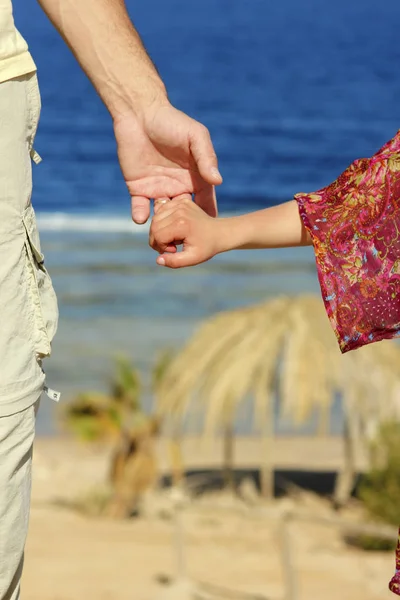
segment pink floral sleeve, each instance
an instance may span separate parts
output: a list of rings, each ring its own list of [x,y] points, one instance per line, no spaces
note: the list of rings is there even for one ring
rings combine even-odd
[[[400,132],[371,158],[357,160],[329,186],[314,193],[300,193],[295,196],[303,223],[312,236],[315,251],[318,273],[324,303],[342,352],[346,352],[370,343],[400,335]]]
[[[400,595],[400,529],[399,531],[399,535],[396,552],[396,572],[389,585],[389,589],[394,593],[398,595]]]
[[[301,217],[313,240],[322,295],[329,318],[337,337],[342,352],[346,352],[376,341],[397,337],[400,333],[400,132],[371,158],[357,160],[332,184],[316,193],[296,195]],[[396,572],[388,587],[394,593],[400,596],[400,531],[396,554]]]

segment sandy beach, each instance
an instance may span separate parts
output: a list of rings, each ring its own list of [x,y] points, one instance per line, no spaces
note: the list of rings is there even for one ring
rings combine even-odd
[[[155,495],[145,516],[127,521],[117,521],[81,514],[62,504],[80,497],[103,483],[106,478],[109,449],[82,446],[64,438],[39,438],[36,446],[31,521],[22,594],[25,600],[159,600],[191,598],[278,599],[287,597],[282,559],[282,532],[279,525],[283,511],[295,503],[307,511],[328,517],[333,515],[329,502],[308,491],[295,500],[285,497],[262,507],[249,486],[246,502],[242,502],[221,491],[210,492],[188,503],[182,514],[184,545],[184,565],[177,564],[174,542],[176,529],[170,493],[166,490]],[[346,545],[338,532],[332,527],[304,522],[293,522],[288,529],[298,600],[312,599],[373,600],[392,596],[385,590],[393,569],[392,553],[362,552]],[[283,472],[301,471],[315,474],[336,469],[341,459],[341,439],[280,438],[274,450],[276,468]],[[188,439],[185,445],[185,459],[189,470],[211,470],[219,466],[219,445],[201,450],[198,440]],[[243,437],[237,444],[237,468],[243,472],[256,467],[257,442]],[[192,585],[202,585],[204,595],[189,596],[185,592],[186,583],[174,584],[179,570]],[[159,444],[161,470],[166,473],[168,467],[164,442]],[[348,518],[355,518],[350,508]]]

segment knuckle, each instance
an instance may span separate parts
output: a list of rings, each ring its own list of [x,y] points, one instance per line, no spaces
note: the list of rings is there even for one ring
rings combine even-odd
[[[183,215],[182,215],[178,217],[177,221],[177,225],[181,228],[186,228],[188,222],[187,218]]]
[[[201,124],[200,127],[199,131],[203,137],[205,137],[210,138],[210,134],[208,129],[205,125]]]

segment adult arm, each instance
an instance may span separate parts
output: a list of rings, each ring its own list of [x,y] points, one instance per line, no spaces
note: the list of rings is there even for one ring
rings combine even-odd
[[[132,211],[134,220],[141,223],[146,221],[149,215],[149,199],[175,196],[194,193],[198,204],[210,215],[215,216],[216,208],[214,185],[220,184],[222,180],[218,170],[217,160],[208,131],[204,126],[173,107],[168,99],[165,87],[146,51],[129,17],[123,0],[38,0],[41,6],[69,46],[108,109],[113,120],[121,168],[132,199]]]

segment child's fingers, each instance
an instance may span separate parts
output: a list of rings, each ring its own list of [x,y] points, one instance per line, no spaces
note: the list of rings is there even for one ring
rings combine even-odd
[[[156,215],[167,208],[171,207],[176,206],[183,203],[188,204],[193,202],[189,194],[182,194],[173,198],[165,197],[161,197],[154,199],[154,211]]]
[[[196,265],[200,263],[201,261],[194,251],[191,249],[184,250],[175,254],[163,254],[157,258],[157,263],[158,265],[174,269],[182,268]]]
[[[166,249],[179,243],[185,239],[186,233],[185,224],[180,221],[176,221],[173,216],[171,216],[164,220],[161,225],[158,222],[157,226],[153,224],[150,230],[149,243],[152,248],[160,253],[166,251]]]
[[[157,209],[157,213],[154,215],[153,220],[154,225],[157,225],[164,220],[172,215],[176,214],[177,212],[181,210],[181,206],[173,205],[172,204],[167,206],[165,205],[162,206]]]
[[[158,198],[154,200],[154,214],[159,216],[158,220],[162,219],[171,214],[176,210],[176,206],[171,210],[168,205],[173,202],[170,198],[164,197],[166,198]],[[170,244],[163,249],[166,252],[174,253],[178,251],[175,244]]]
[[[166,197],[161,197],[163,198],[156,198],[154,201],[154,213],[155,215],[159,213],[161,209],[165,206],[170,202],[170,198]]]
[[[177,246],[180,244],[177,242],[166,246],[164,250],[164,252],[172,253],[176,253],[178,251],[177,248]]]
[[[157,222],[174,213],[177,209],[193,205],[191,198],[186,194],[173,199],[166,199],[164,198],[156,199],[154,203],[154,210],[155,214],[153,220]]]

